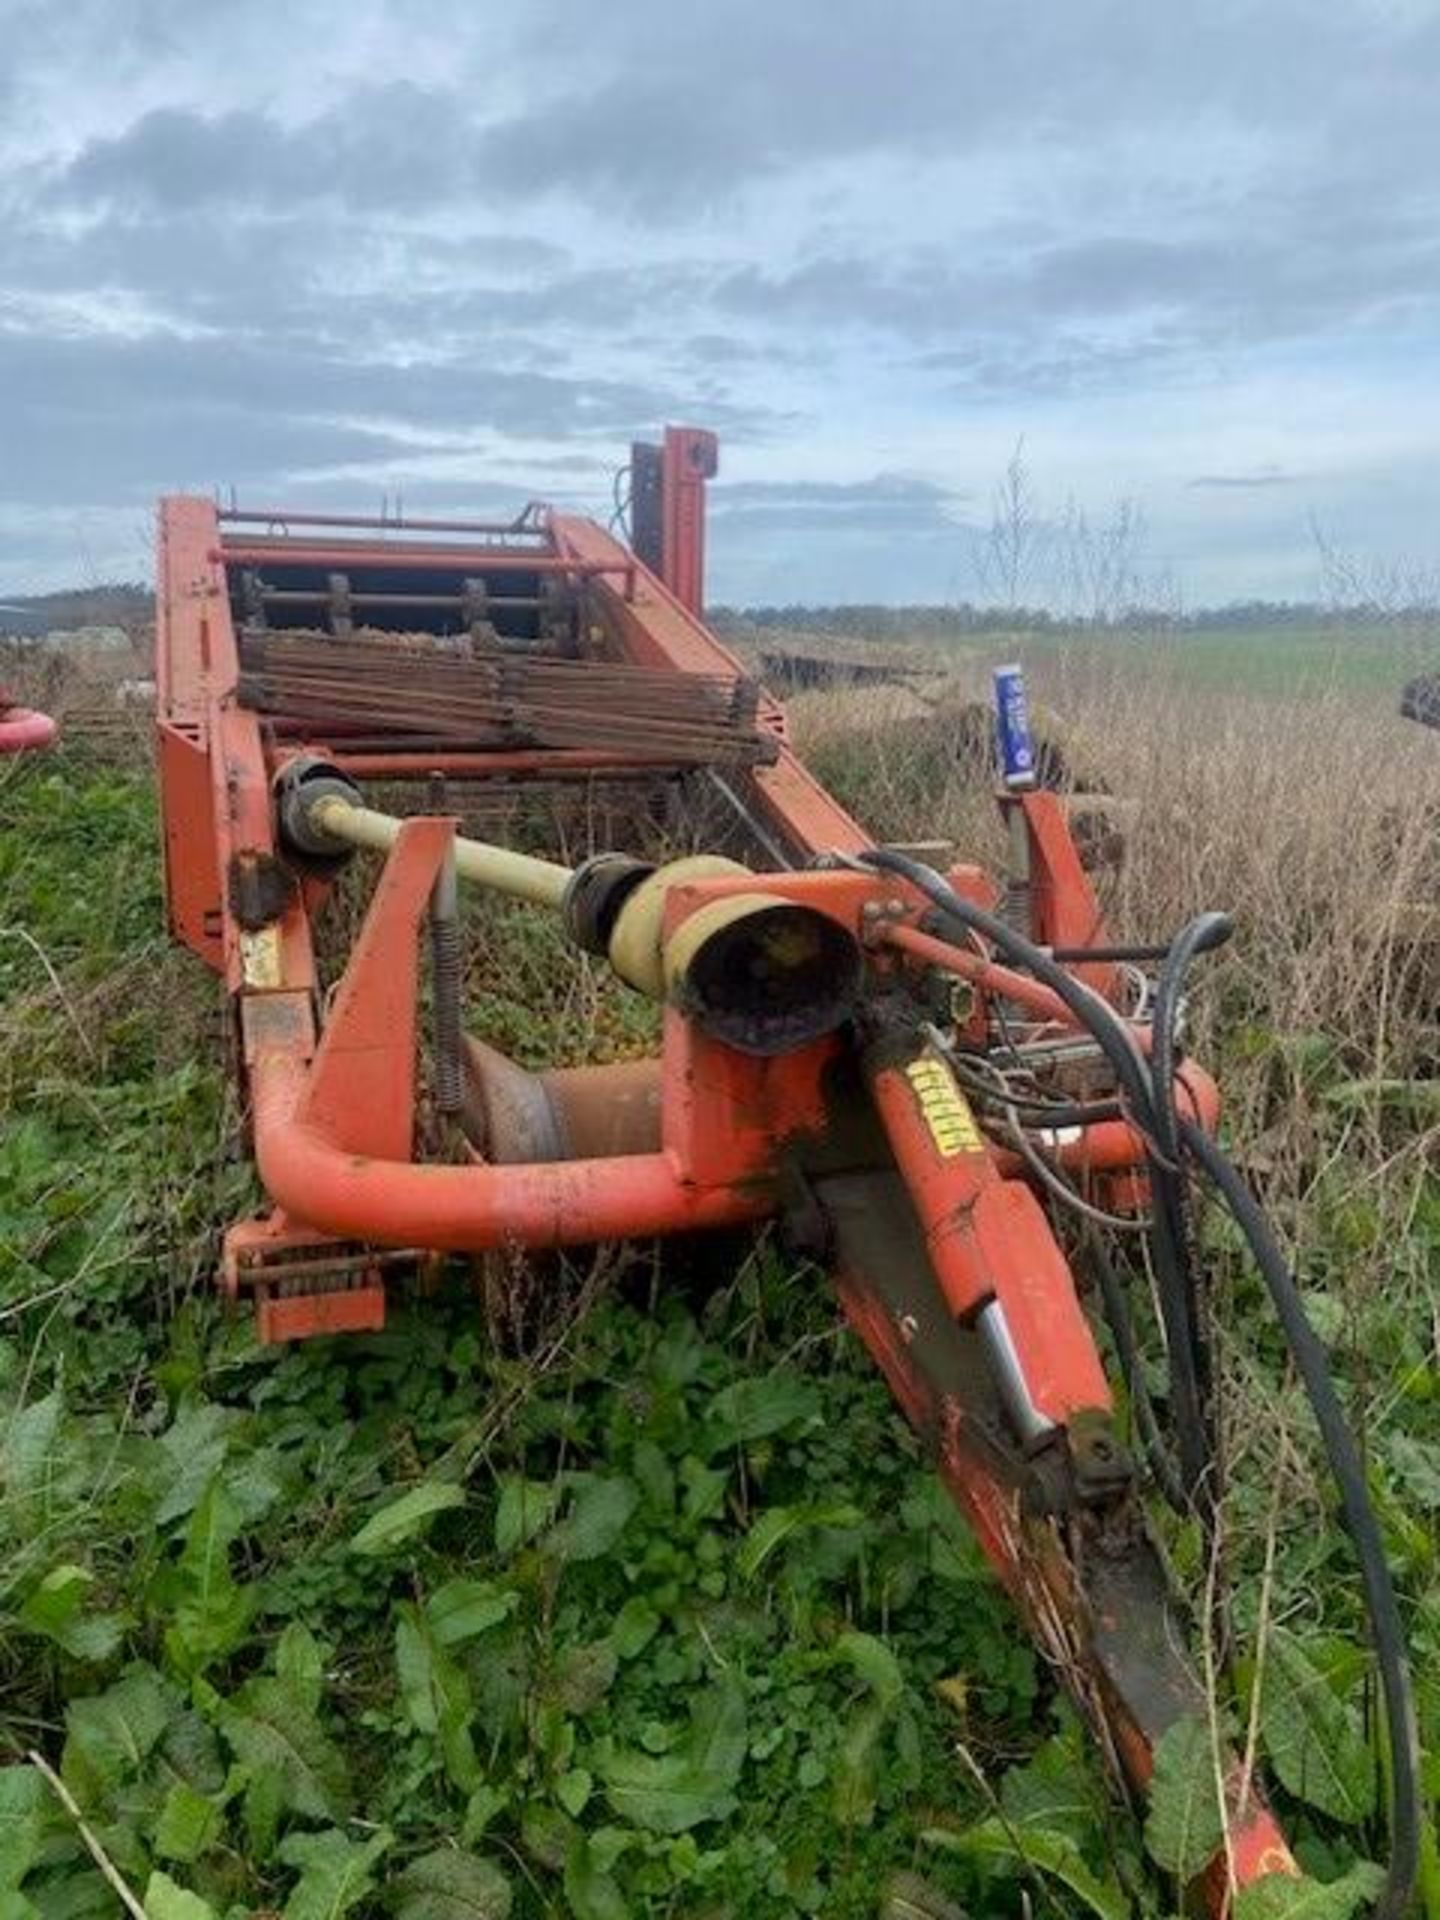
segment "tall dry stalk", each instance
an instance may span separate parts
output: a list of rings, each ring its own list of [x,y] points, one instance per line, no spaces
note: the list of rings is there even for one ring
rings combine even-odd
[[[1267,1203],[1304,1279],[1330,1302],[1327,1333],[1349,1378],[1353,1418],[1373,1439],[1394,1407],[1395,1370],[1370,1364],[1364,1331],[1371,1304],[1380,1300],[1434,1362],[1440,1294],[1427,1232],[1415,1230],[1427,1172],[1440,1158],[1440,740],[1400,720],[1382,701],[1327,693],[1292,704],[1245,692],[1202,693],[1109,647],[1039,661],[1032,681],[1037,711],[1053,716],[1071,772],[1127,802],[1124,862],[1100,881],[1109,928],[1116,937],[1163,941],[1202,908],[1226,909],[1237,922],[1232,944],[1198,970],[1188,1012],[1188,1043],[1222,1080],[1226,1129],[1243,1167]],[[984,729],[958,704],[917,721],[855,691],[829,712],[805,712],[797,743],[873,831],[886,838],[950,838],[958,856],[1004,868]],[[1272,1466],[1295,1490],[1289,1516],[1314,1515],[1325,1498],[1319,1473],[1302,1476],[1287,1423],[1309,1424],[1254,1351],[1252,1307],[1235,1317],[1228,1294],[1219,1302],[1231,1427],[1241,1467],[1266,1485]]]

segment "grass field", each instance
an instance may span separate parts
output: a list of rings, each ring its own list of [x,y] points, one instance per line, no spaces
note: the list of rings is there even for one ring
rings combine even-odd
[[[464,1276],[395,1315],[384,1335],[267,1351],[212,1292],[217,1230],[251,1201],[211,984],[164,937],[149,769],[62,754],[0,773],[0,1759],[0,1916],[76,1920],[121,1913],[123,1885],[155,1920],[397,1914],[403,1920],[920,1914],[1158,1916],[1177,1910],[1172,1849],[1116,1805],[1061,1695],[1024,1640],[815,1274],[761,1242],[685,1263],[635,1254],[489,1276],[504,1335],[483,1324]],[[1289,665],[1236,686],[1207,635],[1206,672],[1167,689],[1153,653],[1139,674],[1074,654],[1044,662],[1045,693],[1117,791],[1143,803],[1108,901],[1117,931],[1154,939],[1201,905],[1233,906],[1241,929],[1193,1008],[1194,1042],[1223,1070],[1232,1134],[1293,1248],[1365,1451],[1416,1658],[1429,1794],[1440,1793],[1440,1086],[1435,1070],[1440,961],[1413,909],[1434,895],[1434,822],[1413,803],[1431,776],[1432,737],[1390,721],[1377,668],[1363,715],[1309,678],[1293,711],[1269,698],[1316,665],[1298,635]],[[1384,1844],[1379,1730],[1351,1557],[1282,1348],[1233,1240],[1209,1224],[1232,1471],[1227,1510],[1241,1652],[1215,1709],[1258,1748],[1313,1886],[1250,1912],[1342,1920],[1372,1891]],[[948,832],[983,853],[999,851],[982,784],[932,724],[918,735],[844,697],[801,742],[881,834]],[[571,967],[523,915],[494,918],[468,983],[477,1025],[526,1057],[546,1058],[558,1019],[567,1052],[622,1052],[644,1033],[613,981]],[[1156,1515],[1182,1581],[1204,1580],[1191,1530]],[[1440,1917],[1433,1835],[1422,1911]]]
[[[1427,629],[1353,626],[1342,629],[1331,627],[1180,630],[1128,638],[1122,634],[1090,643],[1090,650],[1112,649],[1145,676],[1158,676],[1176,687],[1193,686],[1209,691],[1245,691],[1269,698],[1315,699],[1338,693],[1371,696],[1388,709],[1396,703],[1399,687],[1415,673],[1435,670],[1440,660],[1440,624]],[[1025,648],[1043,656],[1045,644],[1031,640]],[[1053,646],[1071,651],[1074,643],[1060,639]]]
[[[1080,633],[1066,631],[968,634],[918,638],[910,645],[889,639],[859,640],[848,636],[837,644],[846,654],[881,662],[887,655],[931,661],[942,671],[968,671],[982,680],[997,660],[1018,658],[1039,669],[1065,664],[1137,679],[1178,691],[1245,692],[1268,698],[1322,699],[1334,694],[1352,694],[1385,711],[1392,710],[1408,677],[1440,668],[1440,621],[1417,617],[1407,622],[1174,628],[1132,632]],[[756,650],[782,650],[789,644],[824,649],[828,639],[822,629],[774,627],[755,636]]]

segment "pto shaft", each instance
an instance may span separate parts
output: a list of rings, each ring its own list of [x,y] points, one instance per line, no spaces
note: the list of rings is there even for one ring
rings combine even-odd
[[[560,864],[466,837],[457,837],[454,844],[457,876],[528,903],[560,909],[573,870]],[[319,834],[341,846],[386,851],[392,847],[404,822],[400,818],[368,808],[331,792],[316,796],[307,809],[308,824]]]
[[[619,977],[648,996],[678,1005],[706,1032],[740,1052],[761,1056],[792,1051],[830,1033],[848,1017],[860,987],[863,957],[851,927],[820,909],[770,890],[738,862],[715,856],[691,856],[659,866],[615,854],[597,855],[577,869],[458,835],[453,842],[453,876],[557,913],[581,950],[605,955]],[[358,848],[389,853],[407,822],[362,804],[358,791],[340,770],[314,756],[300,756],[285,766],[275,788],[281,838],[291,852],[329,861]],[[445,950],[443,1008],[452,1040],[458,1028],[449,982],[457,967],[458,921],[448,885],[437,917]],[[703,900],[678,927],[667,926],[667,902],[676,887],[729,882],[727,895]]]

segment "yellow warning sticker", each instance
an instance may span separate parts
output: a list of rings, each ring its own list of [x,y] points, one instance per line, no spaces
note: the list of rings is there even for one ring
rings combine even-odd
[[[280,987],[282,978],[279,930],[272,924],[253,931],[242,931],[239,939],[244,986],[254,989],[273,989]]]
[[[912,1062],[905,1071],[915,1092],[925,1121],[938,1152],[944,1158],[985,1151],[985,1143],[971,1109],[943,1064],[932,1058],[922,1058]]]

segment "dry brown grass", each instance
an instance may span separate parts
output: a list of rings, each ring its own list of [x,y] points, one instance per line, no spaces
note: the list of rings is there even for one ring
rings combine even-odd
[[[0,685],[21,702],[54,716],[70,744],[82,746],[91,757],[122,765],[147,759],[152,751],[153,703],[126,693],[125,688],[149,681],[154,671],[154,629],[147,624],[36,642],[0,642]]]
[[[1198,694],[1163,678],[1060,657],[1037,676],[1038,705],[1052,716],[1079,781],[1135,803],[1121,867],[1101,880],[1107,916],[1115,936],[1162,941],[1201,908],[1225,908],[1238,923],[1233,945],[1206,966],[1190,1012],[1195,1049],[1223,1064],[1231,1127],[1277,1202],[1304,1200],[1319,1179],[1337,1180],[1337,1159],[1392,1224],[1439,1140],[1428,1092],[1395,1086],[1436,1074],[1440,959],[1440,740],[1380,709],[1335,694],[1291,705],[1244,693]],[[809,697],[794,726],[799,749],[876,834],[899,839],[948,836],[960,856],[1004,867],[985,748],[967,722],[947,733],[943,699],[935,720],[896,724],[889,699],[857,690]],[[1359,1258],[1377,1280],[1394,1250],[1378,1236]]]
[[[1335,1362],[1350,1417],[1366,1451],[1382,1462],[1414,1427],[1411,1397],[1440,1375],[1440,857],[1440,739],[1371,704],[1330,696],[1290,705],[1247,693],[1199,696],[1155,674],[1123,676],[1102,664],[1066,661],[1035,677],[1040,703],[1064,716],[1065,742],[1117,795],[1137,803],[1122,864],[1100,888],[1114,936],[1164,941],[1198,910],[1222,907],[1237,921],[1232,944],[1197,968],[1188,1016],[1189,1043],[1221,1081],[1230,1148],[1271,1212]],[[1318,1582],[1351,1580],[1348,1560],[1333,1557],[1333,1499],[1313,1431],[1249,1269],[1215,1215],[1203,1215],[1226,1464],[1225,1534],[1242,1630],[1251,1631],[1278,1534],[1280,1570],[1272,1617],[1321,1623],[1334,1613]],[[986,762],[963,734],[955,751],[873,722],[848,695],[849,734],[807,724],[799,743],[874,832],[901,839],[942,836],[1000,873],[1005,857]]]

